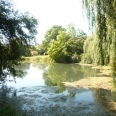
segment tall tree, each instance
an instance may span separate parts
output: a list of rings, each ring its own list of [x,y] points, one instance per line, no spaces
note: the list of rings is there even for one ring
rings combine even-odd
[[[66,33],[67,31],[67,35],[68,33],[70,37],[75,38],[76,38],[76,31],[75,26],[71,23],[67,26]]]
[[[74,26],[71,22],[67,27],[66,31],[67,33],[67,35],[68,33],[71,38],[80,39],[86,39],[87,38],[87,34],[82,30],[80,29],[76,29],[75,26],[75,24]]]
[[[54,61],[64,63],[68,63],[73,62],[73,58],[72,57],[76,54],[81,55],[79,54],[83,53],[83,43],[84,43],[83,39],[81,40],[77,40],[73,38],[70,37],[69,34],[66,33],[62,31],[58,33],[60,34],[58,35],[56,40],[52,41],[48,50],[48,53],[49,55]]]
[[[77,29],[76,32],[76,38],[81,39],[86,39],[87,38],[87,34],[82,30],[81,29]]]
[[[7,0],[0,0],[0,49],[0,75],[1,73],[3,77],[4,76],[4,72],[7,67],[7,71],[10,70],[14,71],[13,70],[14,65],[21,59],[22,52],[19,51],[21,51],[21,47],[28,46],[26,45],[33,44],[35,41],[35,35],[37,34],[37,30],[36,29],[38,25],[38,23],[36,19],[32,16],[30,16],[27,12],[23,14],[18,12],[14,10],[12,1],[11,0],[5,1]]]
[[[55,25],[49,29],[46,33],[44,37],[44,39],[42,43],[42,44],[47,52],[47,48],[48,48],[50,43],[51,43],[52,40],[56,40],[57,36],[58,35],[60,31],[65,31],[65,30],[62,26],[56,25]]]
[[[97,64],[101,64],[102,65],[107,64],[105,63],[106,59],[109,59],[109,63],[111,64],[112,70],[112,76],[115,77],[116,77],[116,0],[82,0],[83,6],[83,7],[85,10],[87,17],[88,17],[90,26],[93,31],[95,35],[96,46],[96,50],[95,54],[96,56],[94,60]]]

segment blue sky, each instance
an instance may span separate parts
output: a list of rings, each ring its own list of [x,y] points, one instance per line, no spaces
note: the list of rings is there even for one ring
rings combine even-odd
[[[60,25],[66,28],[68,24],[72,23],[74,24],[76,29],[81,29],[85,32],[88,33],[88,29],[87,20],[84,19],[82,13],[81,5],[80,0],[13,0],[14,5],[15,3],[15,8],[19,10],[21,12],[25,12],[27,11],[36,18],[37,18],[39,23],[38,34],[36,38],[37,38],[37,42],[40,43],[44,38],[44,34],[45,36],[46,31],[54,25]]]

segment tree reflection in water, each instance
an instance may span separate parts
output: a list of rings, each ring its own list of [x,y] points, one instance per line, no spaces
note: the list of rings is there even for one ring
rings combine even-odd
[[[97,75],[96,74],[100,71],[94,69],[93,71],[91,68],[92,67],[84,66],[77,65],[79,66],[72,64],[74,65],[68,64],[53,64],[49,65],[48,71],[47,69],[43,74],[43,77],[45,81],[46,85],[51,86],[58,86],[61,88],[56,92],[59,93],[65,91],[66,87],[61,83],[64,82],[70,82],[77,81],[83,78],[89,77],[93,77]],[[113,92],[109,90],[101,89],[103,88],[99,89],[95,88],[90,90],[93,91],[93,94],[96,102],[102,104],[103,106],[104,107],[113,111],[116,112],[116,99],[115,95],[116,97],[116,92]],[[73,88],[70,92],[70,89],[67,89],[70,96],[71,97],[75,97],[75,96],[78,91],[74,91],[74,90]],[[116,85],[116,79],[113,79],[113,84]],[[79,91],[82,92],[84,91]],[[115,102],[115,106],[114,104]]]
[[[16,81],[15,78],[23,78],[27,73],[28,68],[29,70],[30,64],[31,63],[26,63],[22,65],[8,66],[0,66],[0,107],[1,105],[0,110],[0,116],[4,115],[9,116],[26,116],[25,113],[25,111],[22,111],[21,107],[23,106],[19,103],[21,102],[18,102],[17,97],[17,90],[12,88],[13,87],[8,87],[6,84],[7,81]],[[14,78],[11,78],[12,77]]]
[[[42,64],[37,64],[36,66],[40,69],[38,70],[43,70],[43,77],[47,86],[57,86],[60,88],[58,89],[57,89],[56,93],[60,93],[66,90],[68,91],[70,97],[73,98],[74,98],[77,93],[80,94],[84,92],[85,90],[83,89],[71,88],[67,88],[61,83],[66,81],[71,82],[79,80],[83,78],[85,78],[91,76],[96,76],[98,70],[91,70],[91,67],[86,66],[82,66],[75,64],[48,64],[50,65]],[[106,90],[101,88],[99,89],[94,88],[90,90],[93,91],[93,95],[96,102],[102,104],[103,107],[108,109],[111,111],[116,112],[116,103],[115,105],[116,99],[116,92],[114,91]],[[0,88],[0,106],[2,106],[11,102],[12,100],[12,106],[13,106],[17,109],[19,106],[22,107],[22,103],[21,105],[17,100],[18,98],[17,94],[17,90],[16,89],[8,88],[5,84],[1,83],[4,85]],[[26,70],[27,72],[30,67],[30,64],[28,63],[21,65],[15,67],[15,70],[18,72],[14,74],[12,71],[7,74],[12,74],[10,75],[18,77],[20,78],[23,78],[24,75],[26,75]],[[113,82],[115,86],[116,84],[115,78]],[[24,73],[20,74],[22,70],[23,72]],[[9,75],[5,75],[7,76]]]
[[[116,91],[107,90],[102,88],[96,89],[98,88],[96,88],[92,89],[92,90],[94,94],[93,93],[96,102],[102,104],[103,107],[106,108],[112,112],[116,113]]]
[[[96,76],[96,75],[98,71],[99,70],[93,69],[92,71],[91,67],[78,65],[76,64],[51,64],[47,67],[49,67],[47,71],[46,69],[43,74],[43,77],[45,81],[45,84],[48,86],[58,86],[60,87],[59,92],[63,92],[65,90],[65,86],[61,83],[64,82],[72,82],[80,80],[80,79],[92,76]]]
[[[26,75],[28,70],[30,66],[30,63],[24,63],[26,64],[21,65],[23,64],[12,66],[4,66],[6,67],[0,66],[0,84],[3,84],[7,82],[5,81],[16,81],[15,78],[22,78]],[[12,76],[13,78],[14,79],[11,78]]]

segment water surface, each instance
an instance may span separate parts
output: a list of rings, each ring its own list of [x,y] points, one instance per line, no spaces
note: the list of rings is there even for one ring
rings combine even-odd
[[[16,67],[18,69],[23,70],[21,71],[26,71],[26,75],[20,78],[21,77],[16,77],[16,78],[15,82],[7,82],[7,85],[10,86],[17,88],[25,87],[36,86],[56,86],[61,87],[63,86],[62,82],[73,82],[79,80],[83,78],[96,76],[98,70],[95,69],[91,70],[91,67],[87,66],[83,66],[75,64],[48,64],[50,65],[44,64],[35,64],[37,65],[26,63],[28,64],[23,64]],[[14,78],[12,76],[8,79],[11,80],[11,79],[13,80]]]
[[[77,81],[83,78],[92,77],[96,76],[99,71],[99,70],[95,69],[91,69],[91,67],[89,66],[83,66],[76,64],[32,64],[26,63],[28,64],[23,64],[16,67],[16,69],[18,69],[22,70],[26,72],[24,76],[22,77],[16,77],[16,80],[11,82],[7,82],[8,87],[14,87],[16,99],[17,99],[17,104],[21,104],[20,105],[23,110],[29,111],[29,115],[37,116],[39,113],[39,116],[48,116],[46,115],[55,116],[62,115],[67,116],[71,116],[69,115],[75,116],[79,115],[81,116],[86,115],[93,116],[94,114],[98,116],[100,115],[104,115],[113,116],[113,115],[109,109],[111,108],[111,104],[110,106],[108,102],[113,100],[115,103],[115,93],[111,95],[111,91],[107,90],[99,89],[85,89],[81,87],[76,88],[66,87],[61,83],[64,82],[72,82]],[[8,76],[8,80],[12,80],[13,78],[11,75],[10,79]],[[14,94],[13,89],[12,92]]]

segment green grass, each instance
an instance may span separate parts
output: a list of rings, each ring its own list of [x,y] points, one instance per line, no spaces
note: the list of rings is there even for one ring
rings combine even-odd
[[[47,55],[37,55],[39,56],[26,57],[22,57],[24,60],[24,62],[35,62],[46,63],[53,62],[53,60]]]

